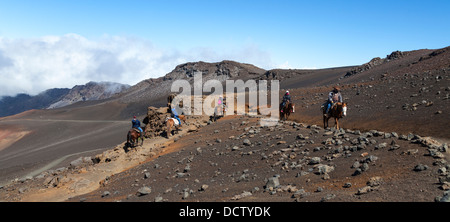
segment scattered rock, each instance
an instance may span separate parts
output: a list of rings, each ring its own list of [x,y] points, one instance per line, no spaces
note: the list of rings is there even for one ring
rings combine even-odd
[[[310,166],[311,165],[319,164],[321,160],[321,158],[319,157],[313,157],[309,162]]]
[[[108,191],[104,191],[102,195],[100,196],[103,198],[110,195],[110,192]]]
[[[268,179],[268,180],[265,186],[266,189],[275,188],[279,187],[280,185],[279,178],[278,176],[274,176],[274,177]]]
[[[204,190],[208,189],[209,185],[204,184],[200,187],[199,191],[206,191]]]
[[[353,185],[349,182],[348,182],[346,183],[345,183],[343,187],[345,188],[349,188]]]
[[[369,186],[365,186],[365,187],[360,188],[356,194],[356,195],[360,195],[365,194],[369,192],[373,191],[373,187]]]
[[[230,199],[234,200],[238,200],[246,197],[252,196],[252,193],[247,191],[245,191],[241,194],[236,195],[232,198]]]
[[[419,164],[414,167],[414,171],[418,171],[416,172],[427,170],[428,168],[428,166],[427,165]]]
[[[334,194],[327,194],[325,197],[321,198],[320,202],[323,202],[328,201],[335,198],[337,196]]]
[[[142,187],[137,191],[137,195],[139,196],[142,196],[147,195],[151,193],[151,188],[146,186]]]
[[[381,185],[383,183],[383,179],[381,177],[375,176],[377,177],[371,177],[367,183],[367,185],[372,187]]]
[[[442,197],[436,197],[436,202],[450,202],[450,191],[446,191]]]

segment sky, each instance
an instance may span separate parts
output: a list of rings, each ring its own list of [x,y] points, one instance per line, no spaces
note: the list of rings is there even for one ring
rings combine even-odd
[[[264,69],[283,68],[313,69],[364,64],[374,57],[384,57],[395,50],[405,51],[421,49],[436,49],[450,46],[450,0],[411,1],[358,1],[244,0],[186,0],[182,1],[128,0],[0,0],[0,96],[26,93],[34,95],[50,88],[69,88],[92,81],[111,81],[133,85],[145,79],[163,76],[182,63],[199,61],[216,62],[227,60],[253,64]]]

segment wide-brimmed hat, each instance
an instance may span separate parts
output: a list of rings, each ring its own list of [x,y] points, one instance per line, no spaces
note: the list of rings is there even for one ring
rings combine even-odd
[[[338,91],[340,91],[340,87],[336,86],[335,86],[332,88]]]

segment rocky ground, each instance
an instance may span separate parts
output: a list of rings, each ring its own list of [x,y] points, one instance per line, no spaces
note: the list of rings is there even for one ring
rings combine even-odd
[[[39,201],[37,193],[54,193],[53,198],[59,193],[68,193],[65,200],[77,202],[81,201],[164,202],[206,202],[238,201],[255,202],[265,201],[276,202],[321,202],[325,201],[348,202],[370,201],[375,202],[421,202],[448,201],[449,196],[447,191],[450,187],[448,146],[430,138],[412,134],[401,134],[394,132],[383,132],[375,130],[365,131],[343,129],[338,131],[317,126],[287,121],[272,127],[264,127],[259,124],[259,118],[243,116],[229,116],[208,125],[193,128],[188,132],[174,137],[173,141],[164,141],[150,150],[138,147],[127,152],[117,148],[111,151],[114,155],[104,153],[93,158],[82,158],[74,162],[67,168],[49,172],[37,177],[22,180],[0,189],[0,198],[5,201]],[[127,170],[97,176],[105,176],[98,183],[98,189],[78,196],[76,190],[82,191],[83,184],[93,180],[73,180],[75,174],[81,178],[91,172],[105,170],[104,164],[117,162],[122,166],[127,162],[121,160],[125,156],[128,161],[137,158],[139,163]]]
[[[444,191],[449,189],[448,164],[448,148],[446,144],[440,144],[430,139],[411,134],[402,135],[392,132],[369,131],[365,132],[346,130],[336,131],[324,129],[318,126],[285,121],[274,127],[261,127],[257,118],[239,117],[231,117],[201,128],[198,133],[183,136],[168,147],[174,151],[133,169],[110,177],[107,184],[94,192],[71,199],[70,201],[232,201],[304,201],[308,202],[327,201],[351,202],[358,201],[392,201],[421,202],[448,200]]]

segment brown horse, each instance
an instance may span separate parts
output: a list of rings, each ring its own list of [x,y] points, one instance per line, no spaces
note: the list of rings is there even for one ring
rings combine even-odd
[[[338,119],[346,116],[347,107],[347,103],[342,103],[338,102],[330,108],[328,117],[324,115],[323,120],[324,124],[324,128],[327,128],[328,126],[328,120],[332,117],[334,117],[335,121],[335,128],[339,130],[339,126]],[[326,108],[325,106],[322,110],[323,110],[323,114],[325,114]]]
[[[292,113],[294,110],[294,104],[290,102],[286,102],[284,106],[282,107],[280,104],[280,120],[287,120],[291,112]],[[282,111],[284,112],[281,112]]]
[[[127,146],[130,147],[134,147],[139,144],[139,137],[141,140],[141,146],[143,145],[144,137],[143,139],[143,134],[141,134],[139,130],[135,128],[131,128],[133,129],[130,129],[127,135]]]
[[[174,121],[173,119],[168,117],[166,120],[167,131],[166,132],[167,138],[169,138],[172,133],[172,127],[174,127]],[[186,116],[184,115],[179,115],[179,119],[185,121],[186,121]],[[180,130],[179,129],[180,123],[176,126],[175,127],[176,131]]]

